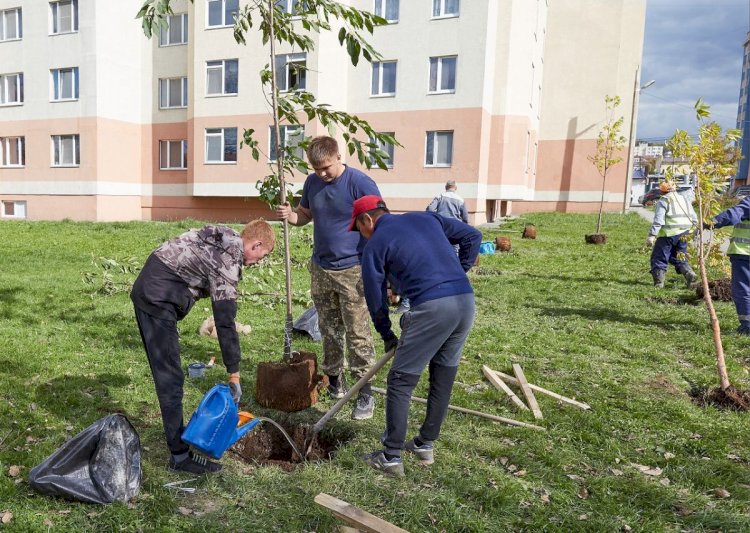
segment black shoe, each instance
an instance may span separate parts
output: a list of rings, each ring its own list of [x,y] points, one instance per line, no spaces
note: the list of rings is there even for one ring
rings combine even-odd
[[[360,392],[357,398],[356,404],[352,413],[352,419],[357,420],[363,420],[372,418],[374,410],[374,398],[371,394],[367,394]]]
[[[335,399],[340,399],[344,397],[346,391],[343,378],[341,375],[337,376],[329,376],[329,384],[327,388],[327,391],[330,396]]]
[[[167,466],[168,470],[191,473],[197,475],[202,475],[208,473],[213,473],[218,472],[222,469],[222,465],[216,462],[209,460],[203,456],[197,455],[190,451],[188,458],[177,463],[172,456]]]

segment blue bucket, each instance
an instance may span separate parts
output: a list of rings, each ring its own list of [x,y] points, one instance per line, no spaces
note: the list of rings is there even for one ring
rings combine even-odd
[[[207,392],[192,416],[182,435],[182,440],[204,454],[216,459],[220,458],[228,448],[245,435],[259,423],[259,419],[252,419],[239,426],[239,413],[228,386],[224,384],[217,384]]]

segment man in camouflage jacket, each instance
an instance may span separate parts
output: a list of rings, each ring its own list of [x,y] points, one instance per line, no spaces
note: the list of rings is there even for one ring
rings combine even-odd
[[[184,427],[182,402],[184,377],[180,357],[179,337],[176,322],[184,318],[198,299],[210,296],[223,360],[229,375],[229,384],[235,401],[239,402],[241,394],[239,367],[241,354],[238,335],[235,328],[237,289],[243,266],[256,264],[274,249],[275,235],[269,224],[262,220],[255,220],[246,225],[241,234],[225,226],[206,226],[199,230],[191,230],[163,244],[150,255],[134,284],[131,294],[137,321],[153,377],[161,411],[167,445],[172,455],[167,468],[198,474],[219,471],[221,466],[191,452],[181,438]]]

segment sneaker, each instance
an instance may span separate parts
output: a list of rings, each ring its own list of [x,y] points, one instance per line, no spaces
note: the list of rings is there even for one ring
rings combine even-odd
[[[374,396],[360,392],[357,398],[356,404],[352,413],[352,419],[357,420],[363,420],[372,418],[374,410]]]
[[[329,384],[327,388],[327,391],[330,396],[335,399],[340,399],[344,397],[346,390],[344,385],[344,381],[342,376],[335,377],[333,376],[328,376],[329,380]]]
[[[170,460],[167,466],[167,470],[185,472],[197,475],[202,475],[208,473],[214,473],[219,471],[222,469],[222,465],[216,462],[209,460],[203,456],[197,455],[190,451],[187,459],[179,462],[175,462],[174,457],[170,457]]]
[[[401,477],[405,476],[403,463],[401,458],[397,457],[390,460],[386,459],[383,450],[379,450],[363,456],[365,463],[377,470],[381,471],[388,475],[396,477]]]
[[[424,443],[419,447],[413,439],[404,444],[404,450],[413,453],[422,465],[430,465],[434,463],[434,449],[433,445]]]

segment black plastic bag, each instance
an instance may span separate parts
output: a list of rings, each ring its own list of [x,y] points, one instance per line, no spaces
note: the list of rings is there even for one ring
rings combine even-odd
[[[32,469],[29,475],[29,482],[32,488],[46,495],[61,496],[68,499],[92,503],[110,504],[117,501],[126,503],[138,494],[141,483],[141,450],[139,436],[127,418],[120,414],[113,414],[100,419],[68,441],[40,464]]]
[[[293,331],[309,334],[313,341],[320,341],[322,337],[319,328],[318,314],[314,305],[307,309],[293,324]]]

